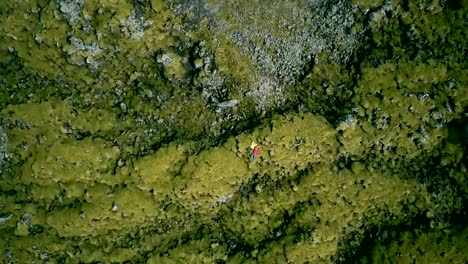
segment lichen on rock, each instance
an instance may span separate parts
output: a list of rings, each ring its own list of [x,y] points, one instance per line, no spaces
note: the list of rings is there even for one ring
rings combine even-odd
[[[0,125],[0,178],[2,177],[4,172],[8,167],[8,161],[10,157],[9,150],[8,152],[9,144],[8,137],[6,133],[2,127]]]
[[[78,19],[78,18],[81,14],[81,11],[85,2],[85,0],[58,0],[57,3],[59,9],[62,13],[67,21],[71,24],[75,23]]]

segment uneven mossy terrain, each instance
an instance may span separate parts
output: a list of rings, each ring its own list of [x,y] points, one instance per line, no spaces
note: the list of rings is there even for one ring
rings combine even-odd
[[[0,2],[0,252],[3,263],[43,263],[221,263],[390,263],[467,262],[468,143],[468,6],[464,1],[334,0],[308,1],[195,1],[30,0]],[[252,162],[246,150],[253,140],[260,145],[260,155]]]

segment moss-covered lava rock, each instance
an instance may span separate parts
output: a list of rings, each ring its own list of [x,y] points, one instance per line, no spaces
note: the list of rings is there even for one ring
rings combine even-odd
[[[465,253],[468,191],[467,165],[468,90],[467,49],[468,5],[462,1],[338,0],[298,1],[126,0],[31,0],[0,2],[0,259],[6,263],[314,263],[468,261]],[[261,150],[255,158],[247,149],[254,142]]]

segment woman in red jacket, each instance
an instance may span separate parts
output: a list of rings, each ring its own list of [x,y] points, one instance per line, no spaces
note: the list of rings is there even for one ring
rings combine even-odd
[[[253,149],[251,156],[251,160],[254,161],[259,152],[259,147],[257,146],[256,145]]]

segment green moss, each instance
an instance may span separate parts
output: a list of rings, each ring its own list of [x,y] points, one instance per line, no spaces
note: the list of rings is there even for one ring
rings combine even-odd
[[[373,263],[377,262],[382,263],[407,262],[415,261],[418,262],[430,262],[435,263],[458,262],[463,263],[468,257],[465,249],[468,236],[467,228],[458,232],[446,232],[436,231],[423,232],[421,229],[416,232],[402,232],[393,235],[394,239],[400,242],[393,241],[386,243],[378,243],[367,257],[362,259],[362,263]]]
[[[213,263],[214,260],[222,261],[227,259],[227,256],[226,256],[217,252],[218,251],[222,252],[226,249],[217,248],[221,246],[216,243],[209,243],[208,239],[201,240],[194,240],[184,245],[173,250],[166,256],[151,256],[146,263],[151,264],[164,263],[164,264],[185,262],[196,263]]]
[[[180,171],[187,157],[183,146],[179,146],[173,144],[161,149],[153,155],[145,157],[134,162],[133,165],[135,172],[135,177],[137,177],[138,187],[143,190],[151,191],[157,195],[166,194],[171,190],[181,184],[178,181]]]
[[[238,146],[242,151],[242,146],[249,146],[252,141],[259,142],[261,150],[260,160],[262,166],[261,171],[272,176],[284,173],[291,176],[295,173],[288,173],[306,168],[310,164],[321,162],[322,163],[332,163],[335,159],[335,154],[338,146],[336,140],[336,132],[323,117],[307,114],[300,114],[296,116],[274,117],[272,121],[271,128],[267,127],[256,131],[251,135],[240,135],[238,141]]]
[[[80,112],[77,116],[72,119],[72,129],[76,129],[90,132],[94,134],[98,132],[108,133],[115,129],[117,121],[115,117],[115,113],[101,109],[92,108],[87,111]]]
[[[435,68],[429,64],[413,63],[402,63],[397,66],[393,64],[384,64],[374,68],[365,68],[353,101],[356,106],[354,115],[348,116],[346,120],[340,123],[338,129],[343,132],[340,141],[344,146],[343,150],[358,157],[371,153],[384,160],[392,160],[394,154],[403,155],[407,158],[414,158],[423,150],[429,151],[439,145],[447,136],[447,129],[441,123],[449,121],[455,116],[451,109],[447,109],[447,99],[437,87],[441,87],[447,79],[446,67],[442,64]],[[440,117],[434,118],[434,109],[440,113]]]
[[[309,262],[320,263],[329,262],[332,256],[337,255],[338,245],[342,234],[353,232],[362,233],[366,230],[366,226],[371,226],[385,221],[385,213],[378,208],[386,208],[387,212],[393,215],[403,217],[392,219],[392,223],[397,223],[404,220],[403,214],[415,215],[431,205],[427,201],[428,195],[423,186],[413,181],[405,181],[395,180],[392,176],[366,170],[362,164],[354,164],[354,167],[362,167],[355,173],[346,170],[339,173],[335,173],[326,169],[316,171],[304,177],[301,181],[296,192],[287,200],[293,203],[296,193],[314,193],[308,205],[303,207],[296,208],[295,213],[290,214],[293,218],[290,232],[297,229],[302,230],[300,238],[290,235],[284,235],[279,241],[268,244],[266,248],[259,253],[261,262],[270,262],[279,257],[271,252],[282,251],[288,261],[295,263]],[[408,210],[403,204],[412,203],[416,200],[420,200],[420,208],[412,207]],[[275,197],[270,201],[284,201]],[[298,205],[306,205],[298,201]]]
[[[91,141],[90,139],[78,142],[71,142],[67,144],[55,144],[50,147],[48,155],[42,159],[37,159],[32,168],[35,179],[49,179],[66,183],[71,181],[84,182],[94,182],[98,176],[101,182],[112,182],[110,174],[113,166],[116,164],[119,151],[117,147],[112,148],[106,146],[104,142],[100,140]]]
[[[215,54],[216,61],[215,62],[220,72],[229,77],[233,80],[240,86],[248,86],[253,84],[255,76],[255,71],[251,57],[244,54],[242,52],[236,45],[227,39],[221,38],[220,44],[214,47],[213,47]]]
[[[376,0],[353,0],[352,3],[357,5],[361,8],[365,9],[369,9],[379,7],[383,4],[384,1],[382,0],[374,1]]]

